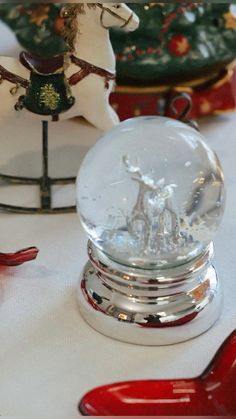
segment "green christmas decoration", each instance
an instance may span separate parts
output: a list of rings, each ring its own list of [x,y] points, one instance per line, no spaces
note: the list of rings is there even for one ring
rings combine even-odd
[[[117,32],[113,34],[113,39],[117,56],[117,66],[119,78],[122,83],[140,82],[145,83],[167,83],[191,79],[223,67],[236,57],[236,10],[234,5],[227,3],[207,3],[195,3],[186,4],[172,3],[155,3],[133,4],[133,8],[140,18],[141,22],[139,29],[133,33],[125,34]]]
[[[118,82],[125,84],[130,84],[138,82],[144,84],[157,83],[159,84],[191,79],[223,67],[235,58],[236,54],[235,44],[236,40],[236,5],[229,3],[189,3],[183,4],[178,3],[145,3],[128,5],[139,15],[141,23],[139,29],[132,33],[127,33],[117,30],[111,32],[112,40],[117,58],[117,64]],[[64,52],[67,48],[61,36],[61,30],[63,26],[63,20],[60,16],[60,10],[63,4],[36,4],[25,3],[18,5],[0,4],[0,18],[14,30],[17,37],[22,46],[38,55],[49,56]]]
[[[134,32],[124,32],[120,30],[111,30],[111,37],[117,61],[117,89],[111,96],[111,102],[121,119],[139,115],[160,114],[168,114],[168,104],[172,96],[178,92],[186,92],[191,95],[193,104],[191,116],[193,118],[236,109],[236,68],[235,64],[236,52],[236,4],[230,3],[191,2],[149,3],[134,3],[128,4],[140,18],[140,27]],[[26,3],[17,4],[0,4],[0,19],[12,29],[23,48],[39,56],[48,57],[64,53],[68,48],[62,37],[64,21],[60,14],[63,3]]]
[[[29,86],[26,91],[26,95],[19,98],[18,107],[26,108],[31,112],[38,114],[45,115],[57,115],[71,108],[74,103],[74,99],[71,95],[69,91],[69,86],[65,85],[65,78],[64,74],[59,74],[47,75],[47,77],[32,73]]]
[[[60,15],[61,4],[46,3],[42,4],[35,3],[35,4],[25,2],[17,5],[4,4],[0,4],[0,19],[8,25],[14,32],[20,44],[26,49],[39,56],[49,57],[55,55],[65,52],[67,48],[61,36],[61,30],[63,26],[63,20]]]

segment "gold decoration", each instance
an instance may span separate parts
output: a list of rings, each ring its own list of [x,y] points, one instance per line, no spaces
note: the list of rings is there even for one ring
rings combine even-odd
[[[206,99],[204,97],[201,101],[200,108],[200,113],[203,114],[207,114],[211,112],[212,107],[211,103]]]
[[[119,313],[118,318],[118,319],[122,321],[126,321],[128,318],[127,314],[123,313]]]
[[[47,5],[43,5],[35,6],[34,4],[34,6],[28,13],[30,17],[30,22],[36,24],[37,26],[41,26],[44,21],[48,19],[48,13],[50,9],[51,8]]]
[[[118,103],[114,103],[113,102],[112,107],[115,111],[118,111],[119,106]]]
[[[189,43],[187,39],[185,38],[181,39],[183,40],[178,40],[177,43],[176,47],[176,51],[181,55],[187,52],[189,48]]]
[[[146,5],[145,3],[144,9],[147,10],[158,7],[164,7],[165,3],[147,3]]]
[[[236,31],[236,16],[235,16],[230,12],[226,13],[223,16],[225,20],[225,28],[228,29],[234,29],[232,30]]]
[[[137,117],[141,115],[141,109],[139,107],[135,107],[134,112],[134,116]]]
[[[11,88],[10,91],[11,95],[14,95],[12,96],[16,95],[16,94],[18,91],[20,87],[20,86],[21,85],[17,84]]]
[[[45,84],[44,86],[40,88],[40,94],[39,101],[40,99],[40,104],[42,104],[49,109],[52,110],[52,111],[57,109],[59,101],[60,101],[60,96],[58,92],[57,92],[52,84]]]

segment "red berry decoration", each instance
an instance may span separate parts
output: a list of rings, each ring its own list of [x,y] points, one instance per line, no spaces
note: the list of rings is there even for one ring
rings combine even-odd
[[[155,52],[154,48],[150,47],[148,48],[147,49],[147,54],[153,54]]]
[[[191,46],[187,37],[181,34],[177,34],[173,36],[172,37],[168,43],[168,48],[172,55],[178,56],[179,57],[187,55],[191,47]]]
[[[135,52],[136,52],[136,56],[137,54],[138,56],[143,54],[144,53],[142,49],[138,48],[137,48]]]

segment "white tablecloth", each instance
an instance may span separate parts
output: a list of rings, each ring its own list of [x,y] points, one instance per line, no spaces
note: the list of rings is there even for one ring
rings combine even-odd
[[[30,245],[37,245],[40,250],[38,259],[21,267],[0,270],[0,405],[1,416],[44,417],[73,419],[78,416],[76,406],[82,394],[95,386],[120,380],[147,378],[191,377],[199,374],[207,365],[218,347],[224,339],[236,326],[236,307],[235,250],[236,228],[235,216],[236,200],[235,194],[236,182],[235,174],[236,162],[236,114],[228,114],[201,122],[201,130],[209,144],[216,150],[224,167],[228,196],[225,217],[215,241],[216,254],[215,261],[224,289],[224,304],[221,318],[210,331],[199,337],[184,343],[166,347],[141,347],[112,340],[97,333],[86,324],[79,314],[76,299],[76,288],[80,273],[86,260],[86,238],[76,214],[66,215],[14,215],[0,214],[1,251],[9,251]],[[12,124],[1,128],[0,137],[1,143],[0,172],[34,176],[40,174],[40,126],[36,121],[24,122],[16,119]],[[84,154],[100,135],[97,130],[78,120],[51,124],[50,155],[51,175],[75,175]],[[32,205],[37,203],[38,191],[34,188],[0,187],[0,200],[22,203]],[[74,202],[74,187],[56,187],[55,192],[55,203]],[[3,37],[8,32],[0,26],[0,53],[13,52],[14,46],[13,38]]]

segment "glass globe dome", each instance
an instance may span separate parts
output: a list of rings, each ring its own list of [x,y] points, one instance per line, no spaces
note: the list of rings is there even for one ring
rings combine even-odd
[[[220,222],[223,214],[225,197],[222,168],[214,152],[206,145],[201,134],[184,123],[164,117],[140,117],[125,121],[103,136],[87,154],[82,164],[77,181],[77,202],[82,224],[93,244],[110,258],[123,265],[146,269],[164,269],[174,267],[187,262],[198,256],[207,249]]]

